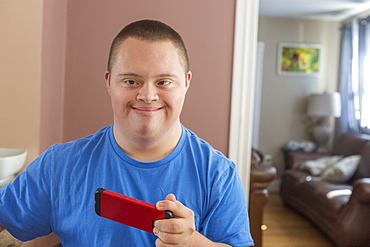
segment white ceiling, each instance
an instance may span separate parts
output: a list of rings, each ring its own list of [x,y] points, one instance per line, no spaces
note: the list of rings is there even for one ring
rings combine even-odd
[[[365,11],[370,10],[370,0],[260,0],[260,10],[259,12],[261,16],[280,17],[302,18],[313,19],[326,20],[341,21]]]

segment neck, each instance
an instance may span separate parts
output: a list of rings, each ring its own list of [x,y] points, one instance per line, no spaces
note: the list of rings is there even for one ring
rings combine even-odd
[[[117,143],[120,147],[127,155],[136,160],[143,162],[153,162],[162,159],[168,155],[174,150],[178,143],[181,137],[182,132],[182,128],[180,124],[176,125],[170,130],[160,137],[149,138],[147,137],[128,137],[114,127],[113,132]]]

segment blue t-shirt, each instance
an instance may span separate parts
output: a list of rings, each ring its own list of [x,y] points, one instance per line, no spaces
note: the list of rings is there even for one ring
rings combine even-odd
[[[172,153],[159,161],[147,163],[137,161],[126,155],[118,146],[113,135],[112,126],[107,126],[91,136],[67,143],[54,145],[28,166],[26,171],[18,176],[13,183],[7,185],[0,189],[0,223],[12,234],[20,240],[28,240],[54,232],[59,238],[64,246],[153,246],[157,237],[153,234],[97,216],[94,209],[94,194],[97,188],[104,188],[154,204],[165,198],[167,194],[172,193],[187,207],[194,211],[196,230],[211,240],[237,246],[252,246],[253,242],[250,233],[245,194],[234,164],[222,154],[184,127],[180,141]]]

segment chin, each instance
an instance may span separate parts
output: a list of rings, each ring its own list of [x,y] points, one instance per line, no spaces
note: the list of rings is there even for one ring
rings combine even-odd
[[[144,125],[137,129],[137,133],[142,136],[146,136],[150,137],[151,136],[155,136],[159,134],[160,132],[160,126],[156,125]]]

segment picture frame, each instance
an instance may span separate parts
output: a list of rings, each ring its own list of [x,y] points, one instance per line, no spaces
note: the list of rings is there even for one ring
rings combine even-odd
[[[318,75],[321,71],[321,61],[322,45],[318,44],[294,43],[285,43],[281,42],[278,46],[278,50],[277,73],[278,75],[313,76]]]

